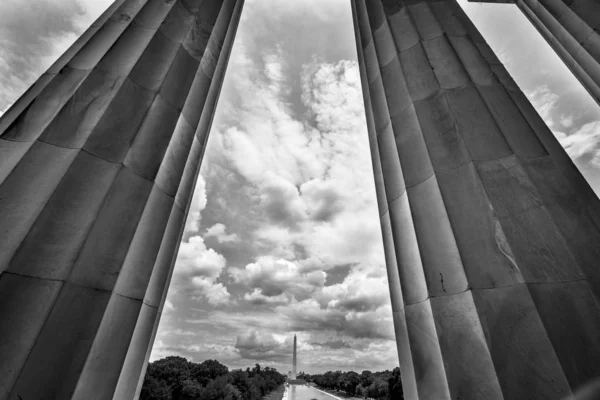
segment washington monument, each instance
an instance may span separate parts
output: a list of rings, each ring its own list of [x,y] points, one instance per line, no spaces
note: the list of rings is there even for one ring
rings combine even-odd
[[[291,378],[294,380],[298,379],[297,378],[297,341],[296,334],[294,335],[293,346],[293,357],[292,374]]]
[[[455,0],[348,0],[352,7],[358,57],[404,395],[408,399],[561,399],[600,374],[600,203],[585,179]],[[243,0],[117,0],[51,68],[0,119],[0,399],[128,400],[138,398],[153,343],[243,5]],[[600,92],[600,4],[594,0],[517,0],[517,4],[597,100]]]

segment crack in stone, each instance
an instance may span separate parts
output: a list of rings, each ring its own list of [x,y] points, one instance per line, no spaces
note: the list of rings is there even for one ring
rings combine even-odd
[[[440,273],[441,283],[442,288],[444,292],[447,292],[444,286],[444,280],[443,275],[444,274]]]

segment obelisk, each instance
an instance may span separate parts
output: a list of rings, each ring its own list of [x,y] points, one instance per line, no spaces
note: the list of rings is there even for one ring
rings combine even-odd
[[[293,346],[293,358],[292,375],[292,379],[295,380],[297,379],[297,338],[295,333],[294,337]]]

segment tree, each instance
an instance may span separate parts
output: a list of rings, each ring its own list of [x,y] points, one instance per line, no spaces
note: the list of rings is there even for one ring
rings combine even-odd
[[[191,370],[191,374],[193,378],[199,382],[202,386],[206,386],[209,382],[215,379],[220,376],[227,374],[229,371],[227,367],[216,360],[207,360],[199,364],[192,363]]]
[[[229,371],[227,367],[216,360],[207,360],[199,364],[190,362],[181,357],[168,357],[149,364],[139,400],[258,400],[285,382],[285,376],[279,373],[276,369],[268,367],[261,367],[258,363],[251,369]]]
[[[373,382],[374,381],[374,377],[371,371],[366,370],[362,372],[360,376],[362,387],[366,388],[370,386]]]
[[[389,398],[392,400],[403,400],[403,391],[400,372],[400,370],[397,366],[392,372],[391,376],[388,380],[389,394]]]
[[[364,387],[362,383],[360,383],[356,388],[355,394],[358,396],[364,397],[368,397],[368,388]]]
[[[165,382],[150,375],[146,375],[141,392],[140,398],[146,400],[172,400],[171,389]]]
[[[368,389],[368,397],[376,399],[388,399],[389,395],[388,383],[380,379],[375,379]]]
[[[341,390],[353,396],[356,392],[356,388],[361,382],[361,377],[355,371],[350,371],[340,376],[340,382],[339,386]]]

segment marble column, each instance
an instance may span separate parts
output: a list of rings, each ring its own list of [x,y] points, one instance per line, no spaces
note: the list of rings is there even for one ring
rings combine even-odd
[[[35,399],[106,399],[123,400],[137,398],[153,341],[222,82],[244,0],[117,0],[97,22],[64,54],[0,120],[0,377],[0,400]]]
[[[577,387],[600,374],[600,235],[597,199],[556,140],[455,1],[352,0],[356,39],[384,244],[401,372],[406,399],[562,399]]]
[[[510,3],[515,3],[538,30],[588,91],[600,105],[600,3],[595,0],[468,0],[475,2]]]

